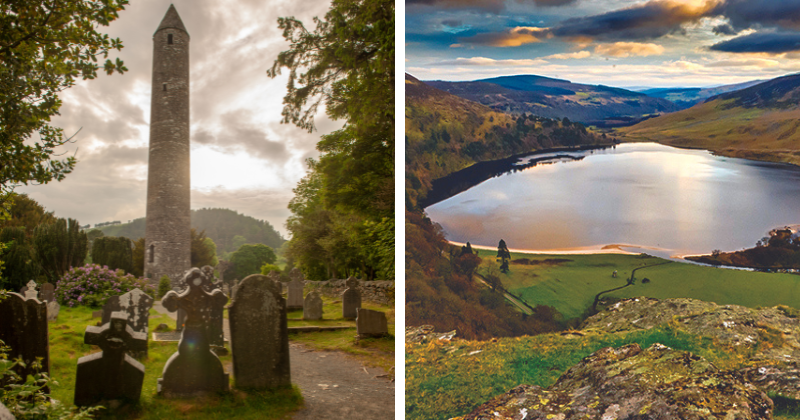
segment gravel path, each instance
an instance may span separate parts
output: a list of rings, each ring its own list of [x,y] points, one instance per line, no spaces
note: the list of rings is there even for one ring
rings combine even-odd
[[[395,409],[394,405],[395,385],[391,380],[377,376],[386,375],[382,369],[366,367],[356,360],[341,352],[327,351],[319,351],[290,341],[290,355],[292,380],[300,389],[305,401],[304,407],[293,416],[294,420],[329,419],[367,420],[394,419]],[[177,314],[168,312],[157,300],[152,308],[158,312],[166,314],[175,320]],[[225,338],[229,339],[228,319],[225,319],[224,330]]]

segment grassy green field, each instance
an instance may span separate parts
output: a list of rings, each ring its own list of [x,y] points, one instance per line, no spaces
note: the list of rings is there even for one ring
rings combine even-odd
[[[148,351],[148,358],[142,361],[145,366],[145,377],[139,405],[124,407],[112,415],[108,414],[101,417],[112,419],[154,419],[177,418],[210,419],[283,419],[301,406],[303,399],[297,387],[273,392],[252,392],[246,393],[236,390],[229,394],[191,399],[165,399],[156,395],[157,380],[161,375],[166,361],[177,349],[177,343],[154,342],[150,340]],[[50,342],[51,376],[58,384],[51,387],[51,396],[69,406],[73,405],[75,378],[78,358],[99,351],[99,348],[83,344],[83,338],[86,326],[95,324],[98,320],[91,317],[92,309],[83,307],[72,308],[62,307],[57,321],[50,324]],[[151,331],[160,323],[171,325],[175,322],[163,315],[151,312],[149,323]],[[220,358],[227,371],[232,371],[230,355]]]
[[[388,372],[394,367],[394,344],[395,324],[394,309],[386,306],[366,302],[362,302],[362,307],[386,313],[388,324],[389,336],[382,338],[374,338],[354,340],[356,333],[354,320],[342,319],[342,307],[340,299],[334,299],[323,295],[323,321],[302,321],[303,310],[295,310],[287,313],[288,326],[352,326],[353,329],[334,331],[326,331],[310,333],[300,333],[290,335],[290,341],[302,343],[319,350],[337,350],[350,354],[369,366],[379,367]]]
[[[552,305],[568,319],[581,316],[592,303],[596,294],[602,291],[625,285],[633,269],[668,261],[656,257],[618,254],[572,255],[543,255],[512,253],[512,261],[509,274],[498,274],[505,288],[524,299],[530,305]],[[765,273],[701,266],[687,263],[673,262],[668,264],[637,270],[634,285],[602,296],[623,298],[641,296],[657,298],[693,298],[722,304],[733,304],[751,307],[766,307],[782,304],[800,309],[800,276],[789,274]],[[484,275],[490,270],[497,272],[494,257],[485,257],[477,272]],[[537,263],[527,265],[512,262],[518,259],[526,259]],[[613,270],[618,270],[618,278],[612,278]],[[651,282],[644,284],[640,281],[647,277]]]
[[[163,367],[168,359],[177,349],[177,343],[154,342],[150,340],[148,358],[142,361],[146,370],[140,403],[135,406],[124,407],[112,415],[107,414],[101,418],[117,419],[163,419],[168,418],[217,419],[274,419],[291,418],[291,413],[302,406],[303,400],[298,387],[272,392],[243,392],[233,388],[229,394],[196,399],[165,399],[156,395],[157,379],[162,376]],[[58,383],[51,386],[51,396],[69,406],[73,405],[75,378],[78,358],[99,351],[98,347],[82,344],[86,326],[95,324],[99,319],[91,317],[92,309],[84,307],[71,308],[62,307],[57,321],[49,324],[51,368],[51,377]],[[290,335],[290,341],[302,343],[320,350],[338,350],[346,352],[366,364],[383,368],[388,372],[394,365],[394,313],[392,308],[368,303],[364,303],[363,307],[387,312],[391,336],[383,338],[355,340],[356,330],[350,329],[341,331],[304,333]],[[302,311],[288,312],[289,326],[312,325],[355,325],[354,321],[341,319],[341,302],[323,296],[324,320],[312,323],[302,320]],[[160,322],[174,327],[175,320],[151,310],[149,322],[151,332]],[[226,372],[232,372],[232,355],[220,357]]]

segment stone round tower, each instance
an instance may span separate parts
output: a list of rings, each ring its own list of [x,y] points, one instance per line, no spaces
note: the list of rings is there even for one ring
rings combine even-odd
[[[191,267],[190,233],[191,229],[190,212],[190,156],[189,55],[190,37],[174,5],[170,6],[153,37],[153,62],[146,221],[144,274],[156,283],[165,273],[175,280]]]

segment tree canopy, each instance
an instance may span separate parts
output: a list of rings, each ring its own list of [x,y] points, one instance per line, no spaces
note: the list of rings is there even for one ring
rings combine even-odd
[[[73,170],[76,160],[71,156],[61,160],[53,158],[56,148],[71,140],[64,136],[63,129],[51,126],[50,117],[57,115],[62,103],[57,93],[74,85],[76,79],[94,79],[99,69],[98,58],[106,58],[103,69],[107,74],[122,73],[127,70],[118,57],[115,61],[107,60],[110,51],[122,49],[122,42],[95,31],[98,26],[106,26],[118,17],[118,12],[124,9],[127,0],[81,1],[51,0],[25,0],[0,2],[0,205],[0,210],[7,211],[8,201],[15,186],[61,180]]]
[[[233,270],[227,270],[223,275],[227,275],[226,281],[231,280],[234,278],[242,279],[251,274],[257,274],[261,272],[261,267],[265,264],[273,264],[277,258],[272,248],[262,244],[245,244],[232,254],[230,260],[234,268]]]
[[[292,235],[287,254],[303,269],[307,278],[318,279],[359,274],[367,278],[394,278],[394,2],[389,0],[334,0],[325,18],[314,18],[315,29],[311,32],[296,18],[279,18],[279,26],[291,45],[289,50],[282,52],[267,73],[274,78],[286,67],[289,71],[282,121],[312,131],[319,106],[324,103],[327,116],[335,120],[345,120],[342,128],[322,137],[317,146],[321,157],[308,160],[309,173],[294,190],[295,196],[289,205],[292,215],[286,223]]]

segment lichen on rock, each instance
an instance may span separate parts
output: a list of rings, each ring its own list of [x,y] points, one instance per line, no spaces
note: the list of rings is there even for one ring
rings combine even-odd
[[[467,420],[600,419],[604,420],[645,419],[657,420],[678,419],[771,419],[773,404],[766,394],[750,383],[739,373],[721,371],[703,358],[688,352],[674,350],[660,344],[655,344],[644,350],[636,343],[617,348],[604,348],[588,356],[561,376],[556,383],[546,389],[537,386],[521,385],[491,400],[460,419]]]

